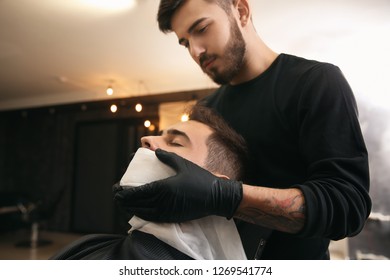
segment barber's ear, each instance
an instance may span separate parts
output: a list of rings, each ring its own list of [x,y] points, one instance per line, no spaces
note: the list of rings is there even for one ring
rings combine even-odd
[[[237,0],[235,3],[235,9],[238,11],[239,17],[240,22],[242,27],[246,26],[249,21],[251,17],[251,12],[248,0]]]

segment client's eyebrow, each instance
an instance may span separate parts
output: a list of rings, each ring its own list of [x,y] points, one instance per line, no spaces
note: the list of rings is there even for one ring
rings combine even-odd
[[[165,132],[169,135],[175,135],[184,137],[188,142],[191,142],[189,137],[185,132],[175,129],[170,129]]]

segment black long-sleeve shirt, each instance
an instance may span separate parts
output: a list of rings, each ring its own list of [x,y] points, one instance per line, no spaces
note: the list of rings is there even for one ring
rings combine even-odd
[[[290,234],[274,231],[265,248],[262,259],[320,259],[325,258],[330,239],[340,239],[358,234],[362,229],[371,209],[371,201],[369,195],[369,177],[368,156],[358,119],[357,106],[351,89],[339,68],[331,64],[308,60],[282,53],[267,70],[255,79],[235,86],[225,85],[204,100],[207,106],[215,108],[233,128],[246,138],[250,154],[250,163],[245,183],[261,186],[281,188],[297,187],[304,193],[306,207],[306,221],[303,230],[297,234]],[[250,239],[251,231],[245,229],[240,233],[249,259],[253,255],[252,248],[256,248],[256,244],[246,244],[245,240]]]

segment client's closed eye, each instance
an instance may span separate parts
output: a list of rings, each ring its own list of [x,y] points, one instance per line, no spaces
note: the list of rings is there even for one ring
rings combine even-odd
[[[170,141],[172,142],[168,142],[168,145],[178,147],[182,147],[184,146],[180,143],[175,141]]]

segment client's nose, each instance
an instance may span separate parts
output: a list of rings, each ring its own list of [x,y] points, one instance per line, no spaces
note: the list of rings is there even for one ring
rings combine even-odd
[[[145,136],[141,138],[141,143],[143,148],[147,148],[154,151],[155,150],[158,148],[157,142],[155,138],[157,136]]]

